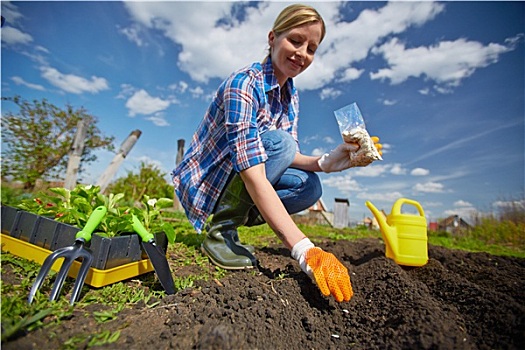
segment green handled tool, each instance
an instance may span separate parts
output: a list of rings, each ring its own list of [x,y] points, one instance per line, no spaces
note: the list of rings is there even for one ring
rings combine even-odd
[[[141,243],[149,258],[150,259],[161,284],[168,295],[176,293],[173,279],[164,251],[155,243],[154,235],[147,231],[146,229],[135,215],[132,215],[132,226],[135,231],[142,239]]]
[[[83,245],[90,241],[92,234],[103,219],[107,212],[107,208],[103,206],[99,206],[93,210],[83,229],[76,234],[75,243],[71,246],[58,249],[52,253],[46,258],[32,287],[29,295],[28,302],[31,303],[37,291],[41,286],[45,278],[55,261],[60,258],[64,258],[64,260],[58,274],[51,292],[49,300],[56,300],[61,290],[66,277],[71,266],[77,258],[82,258],[82,262],[73,289],[72,295],[70,301],[71,306],[77,300],[79,296],[86,277],[93,260],[92,252]]]

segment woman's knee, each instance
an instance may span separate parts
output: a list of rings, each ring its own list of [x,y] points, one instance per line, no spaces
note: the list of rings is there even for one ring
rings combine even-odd
[[[297,150],[297,146],[295,141],[291,134],[282,130],[273,130],[265,133],[261,136],[262,141],[265,149],[269,157],[278,157],[280,161],[285,162],[291,164],[295,156]]]
[[[305,187],[305,192],[310,193],[311,198],[315,201],[312,204],[316,202],[321,198],[322,194],[322,187],[321,182],[319,177],[316,173],[312,172],[307,172],[308,175],[307,180]]]
[[[322,196],[322,189],[320,180],[317,174],[312,172],[304,171],[298,169],[290,168],[286,172],[281,178],[276,188],[278,194],[289,213],[297,213],[310,207],[316,203]]]

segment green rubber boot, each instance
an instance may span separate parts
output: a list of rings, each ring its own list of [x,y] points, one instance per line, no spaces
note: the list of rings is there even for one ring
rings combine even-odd
[[[266,222],[255,206],[253,206],[249,213],[247,223],[246,221],[245,226],[250,227],[261,225],[265,223],[267,223]]]
[[[250,246],[240,244],[237,229],[238,227],[246,224],[248,220],[250,211],[254,205],[239,175],[235,174],[227,185],[220,197],[208,227],[206,237],[201,247],[203,251],[214,264],[222,268],[231,270],[252,268],[257,265],[257,261],[253,254],[254,248]]]

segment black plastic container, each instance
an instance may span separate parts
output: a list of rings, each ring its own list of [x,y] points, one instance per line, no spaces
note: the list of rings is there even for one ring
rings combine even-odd
[[[18,219],[17,215],[20,210],[13,207],[1,205],[1,233],[5,234],[10,235],[11,232]]]
[[[35,230],[38,226],[39,221],[42,217],[35,214],[20,210],[17,214],[17,218],[16,218],[10,233],[10,236],[24,241],[29,242],[32,235]]]
[[[80,230],[78,227],[58,222],[54,220],[21,210],[12,207],[2,206],[2,233],[7,234],[13,237],[46,249],[52,251],[73,245],[76,239],[76,235]],[[139,236],[135,233],[125,234],[115,237],[110,238],[101,236],[95,232],[92,236],[91,240],[86,246],[91,250],[94,259],[91,267],[102,270],[109,269],[148,258],[146,253],[143,251]],[[167,238],[164,232],[155,233],[155,239],[158,245],[166,252],[168,243]]]

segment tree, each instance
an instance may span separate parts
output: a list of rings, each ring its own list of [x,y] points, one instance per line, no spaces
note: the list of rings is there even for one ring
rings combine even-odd
[[[33,188],[37,179],[49,176],[58,176],[63,178],[67,167],[68,153],[72,146],[79,120],[86,119],[88,127],[80,165],[79,174],[90,163],[98,159],[92,152],[99,149],[113,150],[114,137],[108,137],[103,135],[97,126],[97,118],[91,115],[83,108],[76,109],[69,105],[63,110],[45,100],[29,102],[16,95],[15,97],[2,97],[2,101],[9,101],[15,103],[19,108],[19,114],[8,112],[1,118],[2,132],[2,177],[9,176],[24,183],[26,189]]]
[[[165,176],[158,167],[152,164],[146,164],[145,162],[141,162],[138,173],[135,173],[129,170],[125,177],[119,178],[109,185],[107,190],[111,193],[124,193],[126,201],[135,202],[141,201],[144,194],[148,195],[151,198],[174,198],[174,187],[166,181]]]

